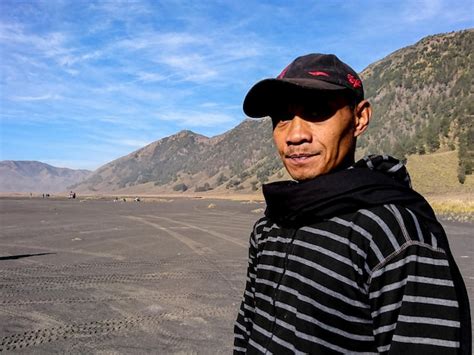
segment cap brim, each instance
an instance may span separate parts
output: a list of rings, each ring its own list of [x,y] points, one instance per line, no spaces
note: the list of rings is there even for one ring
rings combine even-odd
[[[253,86],[247,94],[244,100],[243,107],[244,113],[249,117],[258,118],[268,116],[275,105],[285,99],[286,96],[292,93],[296,90],[319,90],[324,91],[343,90],[347,90],[346,87],[327,82],[321,80],[309,79],[264,79]]]

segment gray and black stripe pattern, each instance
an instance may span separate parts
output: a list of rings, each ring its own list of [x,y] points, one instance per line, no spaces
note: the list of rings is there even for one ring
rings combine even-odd
[[[266,217],[256,223],[250,239],[249,262],[246,287],[235,327],[234,353],[383,353],[456,354],[459,349],[460,318],[456,294],[445,251],[439,247],[437,239],[417,216],[407,208],[392,204],[368,208],[331,218],[298,228],[285,228],[274,223]]]

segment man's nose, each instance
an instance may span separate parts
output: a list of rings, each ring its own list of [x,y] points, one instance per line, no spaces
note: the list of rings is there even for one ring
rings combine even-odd
[[[298,145],[307,142],[311,142],[311,133],[310,128],[308,122],[297,115],[296,114],[290,122],[287,133],[286,137],[286,141],[288,145]]]

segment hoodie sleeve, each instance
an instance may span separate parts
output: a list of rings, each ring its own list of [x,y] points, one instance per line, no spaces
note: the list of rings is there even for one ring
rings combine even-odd
[[[257,244],[257,230],[258,222],[255,226],[253,231],[250,236],[249,256],[245,291],[243,297],[234,328],[234,354],[246,353],[248,342],[253,325],[253,321],[255,308],[255,301],[254,297],[255,291],[256,266]]]
[[[386,238],[381,238],[382,233],[378,234],[377,243],[384,256],[383,260],[373,269],[369,282],[369,297],[374,333],[377,349],[382,354],[458,354],[460,346],[460,319],[458,299],[453,282],[448,260],[443,249],[439,248],[436,238],[417,218],[411,211],[393,205],[385,206],[385,215],[378,213],[378,224],[385,227]],[[377,220],[373,215],[371,220]]]

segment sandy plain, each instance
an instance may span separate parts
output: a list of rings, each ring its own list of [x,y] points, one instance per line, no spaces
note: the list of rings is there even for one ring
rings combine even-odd
[[[113,202],[111,198],[78,200],[2,197],[0,203],[0,352],[33,354],[143,354],[208,354],[231,353],[233,324],[244,287],[249,233],[254,222],[263,214],[264,204],[260,201],[235,201],[222,199],[158,198],[144,202]],[[474,259],[473,224],[444,221],[453,252],[466,282],[472,306],[474,302]]]

